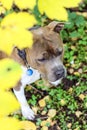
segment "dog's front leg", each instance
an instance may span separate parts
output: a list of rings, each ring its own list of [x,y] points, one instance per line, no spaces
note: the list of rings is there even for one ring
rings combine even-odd
[[[29,106],[26,99],[24,92],[24,87],[22,86],[17,90],[15,87],[13,90],[19,102],[21,107],[22,115],[26,118],[30,120],[33,120],[35,118],[34,113],[32,110]]]

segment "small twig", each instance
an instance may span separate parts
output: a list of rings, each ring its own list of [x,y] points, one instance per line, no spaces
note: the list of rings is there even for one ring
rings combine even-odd
[[[46,117],[39,117],[39,119],[43,120],[48,118],[48,116],[44,116]],[[38,117],[37,118],[38,120]]]
[[[60,24],[71,24],[71,22],[57,22]]]
[[[37,92],[39,92],[43,97],[43,92],[42,92],[31,85],[32,89],[33,89]]]

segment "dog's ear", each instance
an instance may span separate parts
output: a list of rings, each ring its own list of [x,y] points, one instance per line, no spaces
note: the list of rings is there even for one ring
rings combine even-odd
[[[55,21],[51,22],[48,26],[48,28],[54,31],[55,32],[60,33],[60,32],[63,28],[64,27],[64,23]]]

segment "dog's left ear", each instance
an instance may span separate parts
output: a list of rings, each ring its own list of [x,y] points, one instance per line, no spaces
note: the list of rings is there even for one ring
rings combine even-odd
[[[63,28],[64,27],[64,23],[55,21],[51,22],[48,26],[48,28],[54,31],[55,32],[60,33],[60,32]]]

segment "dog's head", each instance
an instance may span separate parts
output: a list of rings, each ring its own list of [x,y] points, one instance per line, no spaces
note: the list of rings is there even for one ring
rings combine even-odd
[[[27,48],[26,50],[27,58],[28,62],[30,66],[36,69],[41,73],[42,77],[43,77],[53,84],[56,85],[58,84],[59,80],[63,78],[64,76],[65,78],[66,73],[65,66],[64,68],[63,61],[63,56],[64,52],[63,48],[63,44],[59,34],[58,33],[58,32],[60,28],[58,28],[58,24],[57,22],[53,22],[48,25],[49,26],[42,27],[36,30],[33,30],[32,32],[34,36],[34,45],[33,43],[32,49]]]

